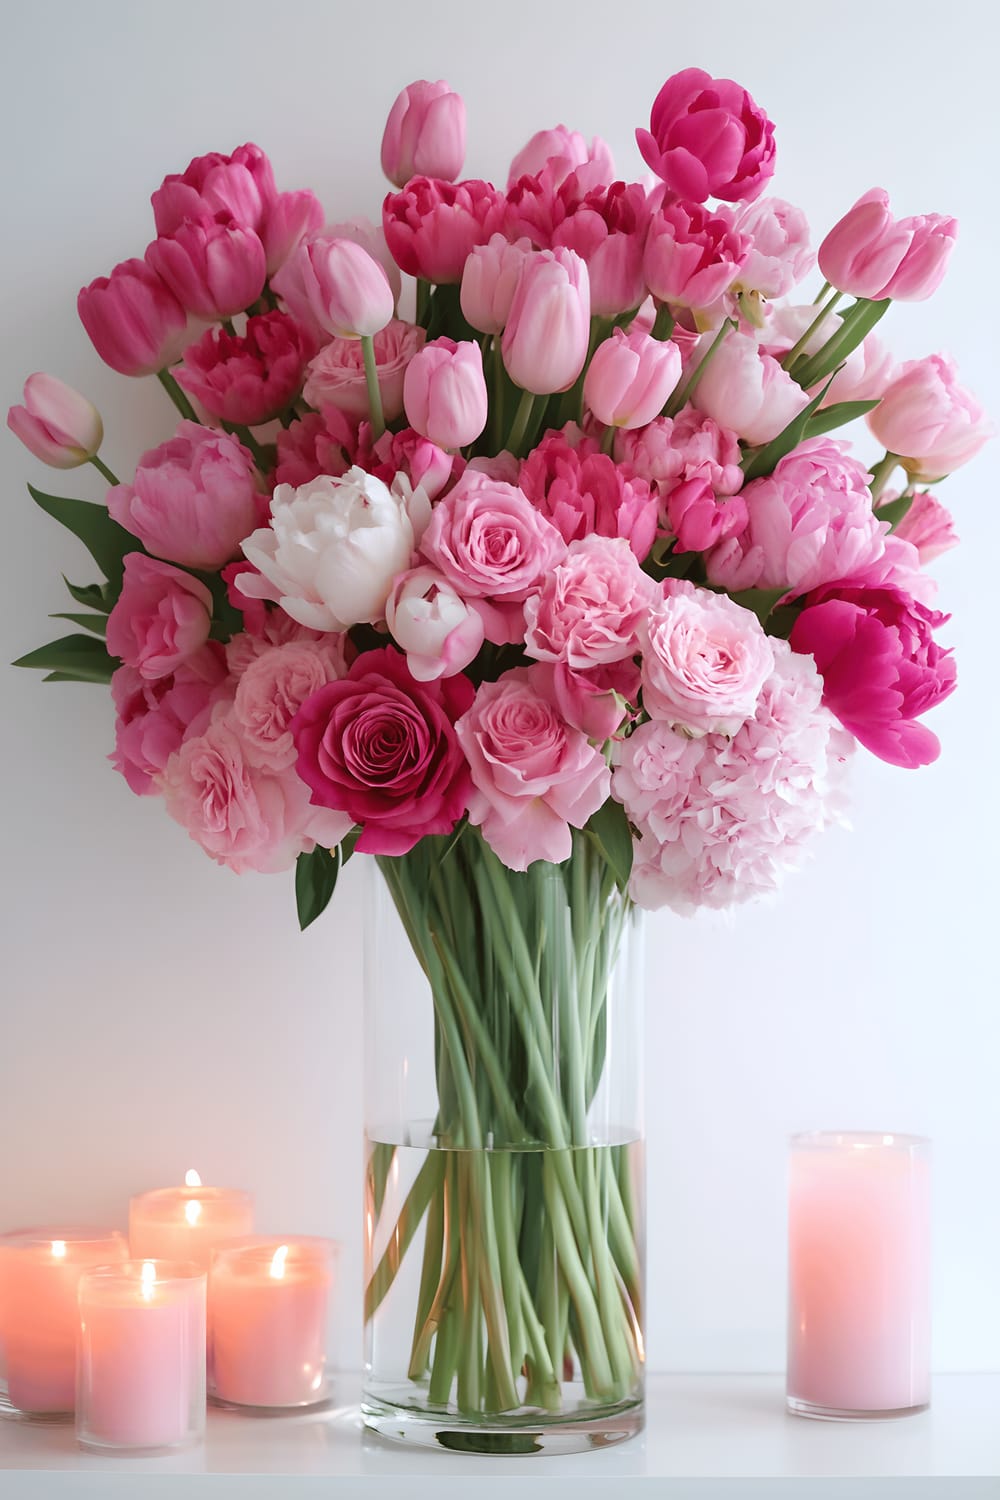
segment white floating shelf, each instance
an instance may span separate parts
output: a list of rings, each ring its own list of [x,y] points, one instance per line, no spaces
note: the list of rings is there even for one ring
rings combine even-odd
[[[782,1379],[774,1376],[671,1376],[651,1376],[648,1385],[647,1429],[643,1436],[613,1449],[568,1457],[491,1458],[411,1449],[384,1442],[362,1430],[355,1407],[357,1377],[340,1376],[337,1395],[345,1405],[319,1415],[257,1420],[221,1411],[210,1411],[205,1446],[165,1458],[115,1458],[82,1453],[69,1426],[48,1428],[0,1420],[0,1497],[4,1500],[125,1500],[173,1500],[293,1500],[323,1496],[327,1500],[429,1500],[509,1496],[515,1483],[517,1500],[554,1500],[639,1493],[678,1500],[930,1500],[1000,1500],[1000,1375],[952,1375],[937,1377],[929,1412],[887,1423],[824,1423],[785,1415]]]

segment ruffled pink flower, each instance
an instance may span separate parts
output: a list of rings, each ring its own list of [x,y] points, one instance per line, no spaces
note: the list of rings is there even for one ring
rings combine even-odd
[[[686,916],[703,907],[720,909],[777,889],[786,874],[799,865],[814,834],[842,819],[845,775],[852,742],[821,703],[822,682],[809,658],[794,655],[785,641],[774,640],[774,669],[764,684],[753,715],[731,739],[715,734],[692,740],[660,721],[647,722],[615,746],[612,791],[639,832],[630,884],[632,899],[648,910],[666,906]]]
[[[566,247],[576,252],[587,264],[590,283],[591,309],[594,316],[613,317],[640,304],[647,292],[643,258],[650,218],[645,191],[640,183],[613,182],[610,186],[584,190],[575,173],[560,187],[559,196],[565,216],[554,227],[548,243],[549,248]]]
[[[334,408],[355,419],[368,418],[369,406],[361,343],[353,339],[333,339],[310,361],[304,392],[307,401],[325,411]],[[394,318],[373,339],[377,376],[385,420],[392,423],[402,414],[404,377],[408,364],[424,345],[427,335],[423,328]]]
[[[335,406],[329,404],[322,413],[308,413],[277,433],[277,463],[274,482],[298,488],[323,474],[338,478],[355,463],[358,438],[357,425]]]
[[[264,608],[260,627],[254,622],[253,630],[245,617],[246,630],[232,637],[225,645],[225,657],[233,692],[248,667],[275,648],[293,644],[320,645],[332,664],[331,679],[343,677],[357,653],[346,633],[313,630],[299,624],[278,608]],[[243,599],[244,607],[252,602]]]
[[[747,527],[749,518],[746,502],[742,495],[718,498],[707,479],[695,478],[680,483],[671,488],[664,505],[666,526],[676,539],[675,552],[704,551],[728,538],[741,535]]]
[[[487,243],[492,234],[502,229],[504,198],[491,184],[477,180],[451,183],[423,176],[411,178],[402,191],[387,195],[383,205],[383,227],[390,252],[401,269],[408,274],[437,283],[460,283],[466,258],[475,245]]]
[[[726,596],[712,593],[687,581],[667,579],[662,586],[662,598],[651,606],[641,630],[643,706],[652,719],[661,719],[695,737],[710,734],[732,735],[753,714],[763,685],[774,665],[772,646],[756,615]]]
[[[147,247],[144,258],[171,290],[185,309],[195,317],[209,321],[234,316],[259,299],[266,277],[266,255],[259,235],[222,212],[212,219],[183,222],[170,236],[161,236]]]
[[[267,422],[286,409],[302,388],[306,365],[316,351],[311,335],[292,318],[279,311],[248,318],[243,335],[233,335],[221,328],[209,329],[197,343],[188,347],[181,367],[175,372],[178,382],[213,416],[227,423],[252,426]]]
[[[699,379],[693,398],[694,404],[718,423],[737,432],[742,439],[754,446],[769,443],[801,412],[810,399],[777,361],[760,350],[753,338],[731,331],[725,336]],[[706,333],[691,358],[699,359],[706,353],[713,336]]]
[[[297,753],[291,730],[292,721],[305,700],[326,684],[346,675],[341,637],[332,636],[315,640],[295,640],[263,650],[247,664],[236,687],[232,715],[243,742],[245,756],[250,764],[279,772],[295,765]]]
[[[211,642],[184,661],[170,677],[147,679],[133,666],[118,667],[111,680],[111,690],[116,710],[116,749],[109,758],[136,795],[154,795],[159,789],[155,779],[187,736],[200,734],[207,726],[216,702],[231,697],[224,652],[220,644]]]
[[[172,235],[186,219],[197,220],[224,212],[249,229],[259,230],[271,205],[277,196],[272,167],[265,153],[254,144],[248,143],[236,148],[230,156],[214,152],[193,159],[183,173],[168,175],[151,199],[157,235]]]
[[[549,432],[521,465],[519,484],[535,508],[555,526],[567,543],[592,535],[625,539],[640,562],[644,560],[653,545],[657,526],[657,499],[643,479],[630,477],[609,458],[601,454],[595,441],[567,427],[560,432]]]
[[[747,261],[751,248],[749,237],[736,231],[732,214],[726,210],[710,213],[698,203],[676,201],[666,205],[653,217],[646,242],[643,266],[645,280],[651,293],[659,300],[683,308],[707,308],[731,287]]]
[[[131,484],[119,484],[108,491],[107,505],[112,518],[137,537],[151,555],[198,569],[216,570],[238,553],[240,541],[257,525],[259,501],[253,457],[233,436],[183,420],[172,439],[143,455]]]
[[[205,585],[188,573],[138,552],[126,555],[121,593],[107,620],[107,644],[109,652],[127,665],[136,668],[145,679],[156,679],[169,675],[207,642],[211,624],[212,595]]]
[[[810,246],[808,223],[802,210],[784,200],[769,197],[761,199],[744,209],[735,220],[735,230],[751,240],[751,248],[737,278],[737,285],[769,299],[786,296],[811,270],[816,258]]]
[[[544,691],[570,727],[580,730],[591,740],[602,745],[620,730],[624,721],[633,717],[637,711],[641,681],[640,669],[632,658],[627,659],[576,672],[563,661],[550,664],[551,677],[542,677],[542,665],[538,669],[538,683],[545,683]]]
[[[298,751],[297,767],[316,804],[343,812],[364,830],[356,847],[363,852],[392,855],[406,854],[425,835],[449,833],[466,810],[470,788],[469,770],[455,733],[454,721],[470,707],[475,692],[470,681],[461,674],[426,683],[415,682],[401,653],[389,647],[359,655],[345,679],[329,684],[308,698],[293,721],[292,732]]]
[[[582,671],[635,656],[639,648],[639,630],[657,594],[656,584],[641,570],[626,540],[590,535],[570,543],[565,560],[557,566],[525,604],[525,651],[539,661],[565,662],[572,670]]]
[[[607,798],[611,775],[600,750],[591,745],[583,733],[568,727],[546,691],[548,672],[538,667],[508,671],[496,681],[480,684],[471,707],[456,724],[455,731],[467,759],[475,789],[469,800],[469,817],[502,862],[512,869],[523,870],[538,859],[560,864],[572,854],[572,827],[581,828]]]
[[[649,131],[637,129],[636,140],[646,163],[676,196],[700,203],[710,196],[731,201],[750,201],[758,197],[774,170],[773,125],[746,90],[729,79],[714,79],[698,68],[689,68],[667,79],[653,104]]]
[[[897,523],[892,534],[896,539],[908,542],[916,549],[921,564],[925,565],[957,545],[960,539],[956,533],[952,516],[948,509],[929,491],[919,491],[915,495],[903,519]],[[887,503],[892,497],[888,494],[883,497],[883,503]]]
[[[571,173],[585,167],[591,187],[613,182],[615,175],[614,163],[610,147],[598,136],[588,144],[581,134],[560,125],[553,129],[537,131],[514,158],[511,164],[507,185],[510,189],[523,177],[533,177],[544,171],[557,189]]]
[[[938,354],[903,364],[882,395],[880,403],[866,418],[870,430],[889,452],[900,455],[911,478],[924,482],[938,480],[972,459],[992,436],[993,428],[984,411],[972,393],[958,383],[956,363],[948,356]]]
[[[640,430],[620,432],[616,437],[615,454],[617,461],[658,489],[666,497],[674,487],[686,481],[701,479],[708,482],[717,496],[723,497],[735,494],[742,484],[741,454],[737,433],[721,426],[689,404],[674,418],[659,417]]]
[[[740,534],[721,543],[705,559],[709,580],[733,592],[751,588],[783,588],[797,594],[855,574],[883,556],[886,525],[875,518],[868,484],[870,477],[862,465],[850,455],[847,445],[828,438],[813,438],[782,459],[770,476],[748,483],[740,493],[748,512],[748,525]]]
[[[938,759],[940,742],[917,718],[950,694],[956,685],[956,667],[950,651],[937,646],[932,633],[950,618],[926,607],[898,588],[851,587],[850,583],[810,593],[789,637],[794,651],[811,654],[823,679],[823,701],[847,729],[876,756],[895,765],[914,769]]]

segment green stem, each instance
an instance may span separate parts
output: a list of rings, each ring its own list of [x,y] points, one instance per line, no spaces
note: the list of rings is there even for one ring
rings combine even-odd
[[[169,397],[182,417],[193,422],[198,420],[195,410],[188,398],[168,369],[165,368],[157,372],[157,377]]]
[[[369,336],[362,336],[361,341],[373,440],[377,441],[385,431],[385,425],[381,395],[379,388],[373,338]]]
[[[432,290],[432,285],[427,279],[417,277],[416,282],[416,322],[422,326],[426,327]]]
[[[271,466],[268,461],[267,456],[263,447],[246,425],[222,422],[224,430],[236,436],[252,455],[256,465],[261,473],[268,473]]]
[[[805,350],[811,339],[821,326],[842,295],[839,291],[834,288],[831,297],[820,309],[815,317],[797,341],[787,352],[780,361],[783,369],[790,370],[796,358]]]
[[[813,300],[813,305],[818,305],[826,295],[831,286],[830,282],[825,280],[819,291]]]
[[[617,432],[617,428],[612,425],[608,425],[605,429],[602,439],[601,446],[601,452],[608,456],[612,456]]]
[[[522,456],[520,451],[531,417],[535,401],[535,395],[528,391],[523,391],[504,447],[517,457]]]
[[[871,470],[872,477],[870,487],[873,503],[878,500],[890,476],[901,461],[900,456],[887,451],[882,459]]]
[[[88,460],[109,483],[116,486],[121,482],[109,467],[105,465],[98,455],[96,454],[90,456]]]
[[[735,325],[731,319],[725,319],[702,359],[669,399],[664,408],[663,415],[671,417],[677,414],[684,406],[694,392],[698,383],[718,351],[729,329]]]
[[[652,337],[660,341],[665,341],[671,337],[675,324],[675,320],[666,303],[658,303],[655,319],[651,332]]]
[[[237,335],[237,331],[231,318],[222,318],[221,321],[222,326],[231,336],[236,337]]]

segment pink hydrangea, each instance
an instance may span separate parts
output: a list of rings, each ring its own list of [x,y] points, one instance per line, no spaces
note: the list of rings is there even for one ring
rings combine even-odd
[[[153,795],[159,790],[155,780],[188,735],[199,735],[208,724],[215,703],[232,697],[223,648],[216,643],[209,643],[178,667],[171,677],[144,678],[135,667],[125,665],[116,670],[110,684],[116,711],[116,748],[109,758],[136,795]]]
[[[813,438],[782,459],[770,476],[750,482],[741,493],[750,517],[745,531],[720,543],[705,559],[709,581],[733,592],[751,588],[781,588],[800,594],[840,578],[852,577],[877,561],[884,554],[887,525],[876,519],[868,486],[870,476],[862,464],[850,455],[846,445],[827,438]]]
[[[658,417],[644,428],[617,433],[615,444],[616,459],[658,489],[664,498],[679,484],[694,479],[706,479],[718,497],[734,495],[742,485],[743,475],[738,435],[687,404],[675,418]]]
[[[564,663],[571,669],[581,671],[629,658],[638,652],[640,628],[657,593],[655,584],[640,568],[625,539],[590,535],[570,544],[565,560],[545,579],[539,592],[525,602],[525,649],[534,659]]]
[[[814,833],[842,819],[845,773],[852,741],[822,704],[822,682],[810,658],[796,656],[784,641],[774,640],[774,669],[762,688],[754,714],[731,739],[715,734],[692,740],[660,721],[648,722],[614,747],[612,792],[639,833],[630,885],[632,899],[648,910],[666,906],[684,915],[703,907],[723,908],[776,889],[787,872],[798,866]]]
[[[609,458],[601,454],[595,441],[582,435],[577,428],[570,426],[559,432],[549,432],[521,465],[519,485],[537,510],[553,524],[568,543],[593,534],[626,540],[639,562],[646,558],[656,537],[658,502],[645,480],[629,476]]]

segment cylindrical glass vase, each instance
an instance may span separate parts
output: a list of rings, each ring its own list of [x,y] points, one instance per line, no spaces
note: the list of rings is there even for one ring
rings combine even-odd
[[[537,861],[521,874],[503,866],[474,828],[466,826],[457,838],[426,838],[405,856],[372,860],[366,944],[366,1253],[364,1421],[386,1437],[487,1453],[567,1452],[621,1441],[643,1427],[644,1167],[642,1127],[641,958],[637,915],[595,840],[574,833],[572,857],[560,866]]]

